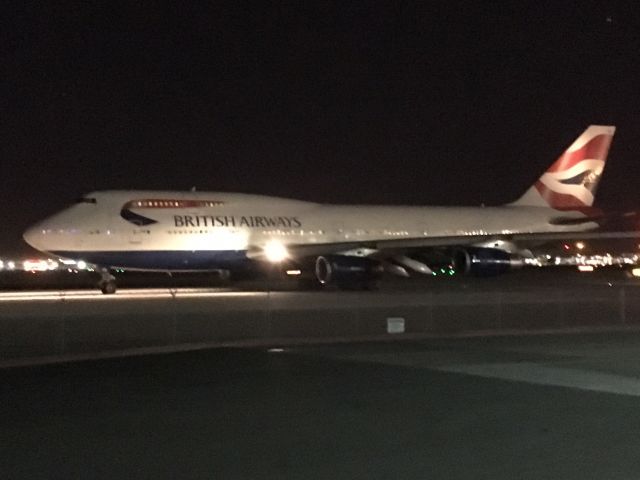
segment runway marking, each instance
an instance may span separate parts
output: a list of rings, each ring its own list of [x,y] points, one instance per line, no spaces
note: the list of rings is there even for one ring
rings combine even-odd
[[[634,396],[640,396],[640,379],[621,375],[575,369],[546,366],[529,362],[514,362],[510,363],[497,363],[462,365],[453,365],[434,368],[436,370],[445,372],[467,374],[476,376],[521,382],[542,385],[573,388],[583,390]]]
[[[240,292],[229,289],[191,289],[187,288],[177,289],[168,289],[123,289],[112,295],[105,295],[100,292],[88,290],[54,291],[4,292],[0,293],[0,303],[5,302],[25,302],[37,300],[61,301],[80,300],[116,301],[127,299],[138,299],[169,298],[176,297],[185,298],[223,296],[253,296],[261,294],[266,295],[266,292]]]

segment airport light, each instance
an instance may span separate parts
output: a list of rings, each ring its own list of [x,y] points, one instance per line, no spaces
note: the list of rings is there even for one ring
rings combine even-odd
[[[15,262],[13,261],[8,261],[6,265],[7,269],[10,270],[14,270],[15,268]]]
[[[49,268],[48,262],[45,260],[34,260],[28,259],[23,262],[23,271],[37,272],[36,271],[40,272],[48,270]]]
[[[87,265],[85,261],[81,260],[79,260],[76,264],[76,265],[79,270],[83,270],[87,268]]]
[[[575,245],[577,249],[582,250],[586,247],[585,246],[584,242],[579,241],[578,243],[577,241]]]
[[[640,268],[635,268],[631,270],[631,274],[635,277],[640,277]]]
[[[267,260],[271,262],[276,263],[280,262],[286,259],[289,255],[287,250],[284,245],[280,242],[276,240],[272,240],[265,245],[264,249],[264,253]]]

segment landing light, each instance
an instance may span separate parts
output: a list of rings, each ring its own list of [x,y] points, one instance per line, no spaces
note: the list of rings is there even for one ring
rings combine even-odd
[[[287,251],[284,245],[277,240],[273,240],[266,244],[264,248],[264,253],[268,261],[275,263],[280,262],[284,260],[289,256]]]
[[[79,260],[76,265],[78,269],[82,270],[86,269],[87,265],[85,261],[81,260]]]
[[[37,272],[35,271],[41,272],[49,270],[54,270],[58,268],[58,263],[51,260],[32,260],[28,259],[23,262],[23,270],[26,271]]]

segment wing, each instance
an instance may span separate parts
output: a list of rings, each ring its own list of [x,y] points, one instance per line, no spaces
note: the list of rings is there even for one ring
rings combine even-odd
[[[585,232],[555,232],[533,233],[514,233],[506,235],[466,235],[389,239],[370,241],[350,241],[331,243],[297,244],[286,246],[290,257],[295,259],[319,255],[334,254],[360,249],[370,250],[378,257],[410,250],[458,246],[471,246],[476,244],[494,241],[503,241],[516,243],[523,246],[528,243],[535,244],[549,241],[607,239],[621,239],[640,238],[640,231],[589,231]],[[248,251],[247,257],[258,260],[264,259],[264,250],[255,248]]]

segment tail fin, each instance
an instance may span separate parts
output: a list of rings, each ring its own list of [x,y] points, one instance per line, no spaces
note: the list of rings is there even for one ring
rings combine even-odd
[[[592,206],[599,181],[604,168],[610,146],[615,130],[615,126],[606,126],[592,125],[587,128],[540,178],[525,193],[521,198],[509,205],[518,206],[536,206],[563,209],[579,208]]]

